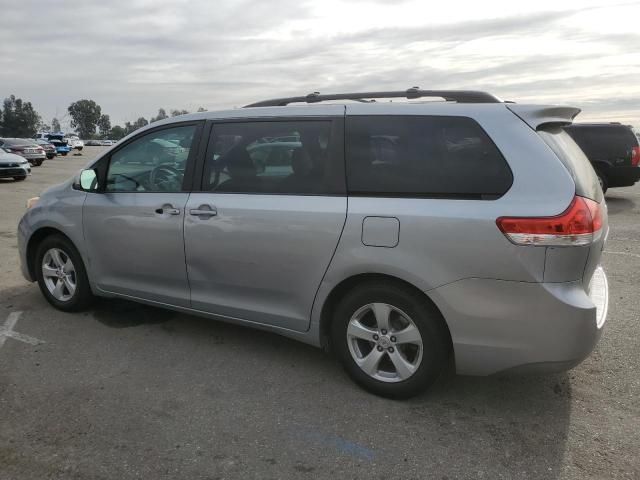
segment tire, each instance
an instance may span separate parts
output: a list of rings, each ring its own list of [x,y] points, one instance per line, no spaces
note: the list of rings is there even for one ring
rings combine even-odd
[[[43,160],[41,159],[37,159],[33,161],[33,165],[37,167],[41,166],[43,162]]]
[[[53,159],[55,155],[53,154],[48,154],[47,157],[47,159],[51,160],[52,159]]]
[[[37,248],[35,269],[37,281],[41,291],[48,302],[57,309],[68,312],[79,311],[86,309],[94,299],[83,262],[77,250],[67,238],[61,235],[52,235],[45,238]],[[43,270],[45,262],[49,267],[48,271],[52,273],[56,266],[63,265],[65,273],[69,273],[65,282],[61,277],[49,275],[45,276]],[[50,287],[57,287],[60,281],[62,285],[59,291]],[[58,251],[58,258],[52,255],[52,251]],[[75,285],[72,292],[68,285]],[[72,262],[69,269],[68,259]],[[61,293],[57,297],[54,292]]]
[[[336,306],[331,327],[332,346],[346,371],[355,382],[369,392],[388,398],[405,399],[416,395],[431,386],[447,368],[450,348],[450,337],[444,320],[437,309],[418,293],[398,284],[387,282],[376,281],[359,285],[349,292]],[[380,358],[377,366],[367,372],[357,363],[356,358],[364,365],[367,358]],[[377,317],[390,319],[388,331],[384,332],[378,324]],[[410,342],[400,340],[401,336],[408,341],[410,331],[413,338]],[[416,343],[416,328],[421,346]],[[400,370],[395,364],[401,365]]]
[[[61,152],[62,157],[63,156],[67,156],[68,152]]]
[[[597,170],[596,171],[597,177],[603,192],[604,195],[608,189],[608,183],[609,183],[607,178],[604,174]]]
[[[22,181],[26,179],[28,177],[24,176],[19,176],[17,177],[13,177],[15,181]]]

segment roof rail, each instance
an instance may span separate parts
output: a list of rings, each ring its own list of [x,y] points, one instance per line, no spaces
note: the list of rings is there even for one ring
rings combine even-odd
[[[401,98],[414,99],[426,97],[440,97],[447,101],[454,101],[460,103],[501,103],[502,101],[493,95],[482,91],[460,90],[422,90],[418,87],[413,87],[403,91],[386,91],[331,94],[322,95],[318,92],[314,92],[304,96],[278,98],[274,99],[266,100],[246,105],[245,108],[254,107],[285,106],[291,103],[316,103],[329,100],[350,100],[361,101],[364,99],[387,98]]]

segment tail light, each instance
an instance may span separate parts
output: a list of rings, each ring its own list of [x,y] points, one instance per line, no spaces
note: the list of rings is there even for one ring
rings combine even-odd
[[[496,220],[497,226],[510,241],[517,245],[548,246],[580,246],[592,243],[603,227],[602,206],[595,201],[576,195],[567,210],[559,215],[551,217],[501,217]]]
[[[638,166],[640,163],[640,146],[636,146],[632,148],[631,162],[632,166]]]

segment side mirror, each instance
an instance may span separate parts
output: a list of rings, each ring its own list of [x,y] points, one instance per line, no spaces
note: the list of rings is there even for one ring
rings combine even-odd
[[[97,173],[95,169],[86,169],[81,172],[79,178],[79,185],[81,190],[88,191],[94,191],[98,190],[98,177]]]

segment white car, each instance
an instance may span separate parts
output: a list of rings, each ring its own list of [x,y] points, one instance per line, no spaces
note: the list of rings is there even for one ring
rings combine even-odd
[[[31,172],[31,168],[28,160],[21,156],[16,154],[8,153],[0,149],[0,178],[12,178],[17,181],[24,180]]]
[[[69,146],[73,149],[77,149],[78,151],[82,150],[84,146],[84,142],[81,140],[76,136],[67,136],[66,138]]]

